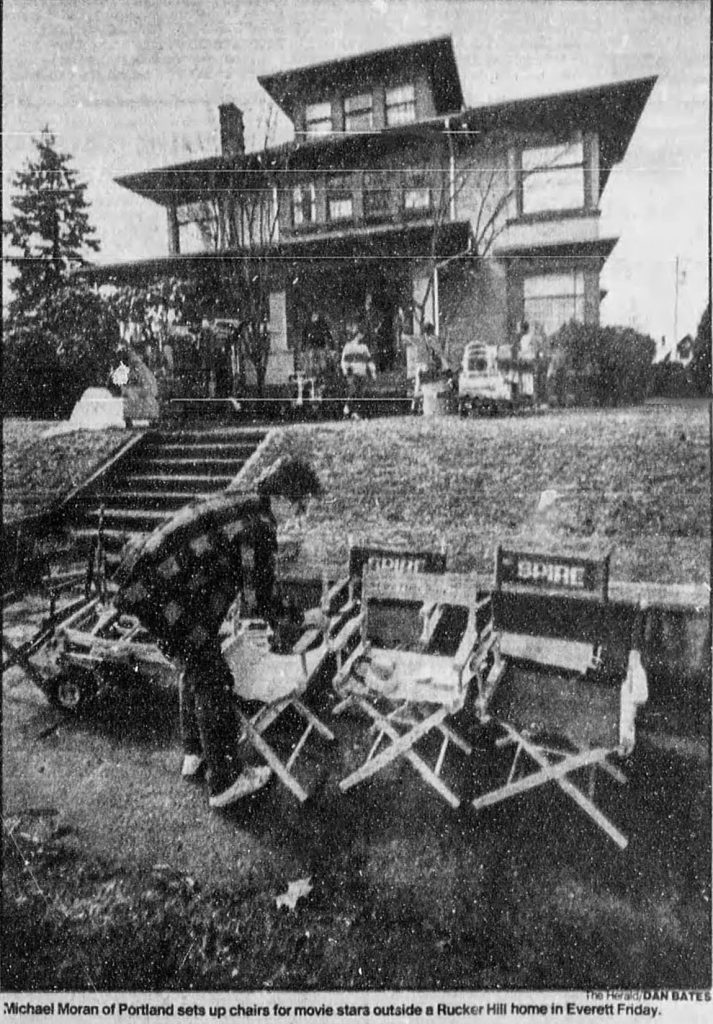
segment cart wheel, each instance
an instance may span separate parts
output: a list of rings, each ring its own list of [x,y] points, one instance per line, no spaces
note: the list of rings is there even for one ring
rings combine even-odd
[[[49,700],[63,710],[78,715],[85,710],[97,692],[97,685],[92,675],[85,672],[64,672],[49,681],[46,691]]]

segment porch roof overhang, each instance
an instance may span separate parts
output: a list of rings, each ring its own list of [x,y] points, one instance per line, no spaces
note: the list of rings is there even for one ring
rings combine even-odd
[[[470,239],[470,224],[466,221],[448,222],[436,228],[431,220],[412,224],[357,228],[315,236],[289,238],[272,247],[259,250],[228,250],[217,252],[173,255],[143,260],[84,266],[77,275],[94,284],[139,284],[161,277],[197,277],[210,266],[248,258],[270,257],[271,262],[286,264],[305,260],[316,261],[323,259],[362,262],[373,260],[428,259],[440,260],[467,253]],[[437,229],[436,242],[432,252],[431,245]]]
[[[357,227],[312,236],[308,235],[288,237],[281,241],[280,247],[282,258],[307,259],[341,259],[354,260],[420,258],[441,260],[468,251],[471,234],[469,221],[451,221],[437,225],[431,220],[423,220],[416,223]]]
[[[494,252],[494,256],[508,264],[525,260],[591,260],[599,262],[603,266],[618,241],[618,237],[609,237],[592,240],[573,242],[563,242],[524,246],[516,246],[505,248],[497,248]]]

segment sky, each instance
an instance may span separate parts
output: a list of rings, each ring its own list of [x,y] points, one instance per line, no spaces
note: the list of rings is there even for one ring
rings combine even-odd
[[[612,174],[602,199],[601,235],[621,237],[602,274],[602,322],[627,325],[668,341],[695,331],[709,294],[709,186],[710,4],[705,0],[277,0],[3,0],[3,214],[6,218],[12,178],[32,151],[32,137],[48,124],[87,184],[93,219],[102,245],[97,261],[111,262],[165,255],[167,244],[165,211],[114,184],[114,176],[219,152],[217,104],[232,100],[245,111],[248,147],[257,147],[270,103],[256,75],[447,34],[451,34],[467,106],[653,75],[659,77],[624,159]],[[290,136],[289,121],[280,113],[275,141]]]

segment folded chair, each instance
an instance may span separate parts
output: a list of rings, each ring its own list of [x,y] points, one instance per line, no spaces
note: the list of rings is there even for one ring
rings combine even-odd
[[[496,745],[513,751],[505,781],[472,801],[477,810],[554,782],[623,850],[628,841],[594,802],[594,786],[597,769],[621,783],[627,780],[611,758],[629,755],[634,749],[636,709],[648,699],[647,680],[640,654],[643,632],[642,610],[614,607],[608,603],[609,556],[583,558],[498,548],[492,599],[494,640],[492,668],[482,681],[477,702],[481,720],[494,719],[502,735]],[[576,773],[589,775],[586,793],[571,779]]]
[[[371,777],[403,757],[437,793],[455,808],[461,800],[442,776],[446,755],[451,746],[468,756],[472,747],[459,735],[448,719],[463,708],[471,679],[482,669],[489,618],[489,599],[479,592],[474,578],[459,574],[394,572],[385,567],[373,569],[367,566],[362,575],[360,610],[329,641],[337,661],[333,685],[340,700],[334,710],[337,715],[349,707],[359,708],[371,722],[376,736],[363,764],[339,783],[343,792]],[[435,736],[438,747],[434,760],[430,747]]]
[[[251,716],[241,707],[236,708],[245,739],[273,770],[282,783],[303,803],[309,796],[294,774],[295,764],[313,730],[327,741],[334,741],[334,735],[305,704],[302,699],[323,664],[328,652],[325,630],[318,626],[307,629],[286,654],[274,651],[274,633],[264,620],[241,619],[235,614],[222,645],[222,653],[233,674],[235,692],[243,702],[257,702],[261,707]],[[288,757],[282,757],[264,734],[291,707],[302,719],[302,730]]]

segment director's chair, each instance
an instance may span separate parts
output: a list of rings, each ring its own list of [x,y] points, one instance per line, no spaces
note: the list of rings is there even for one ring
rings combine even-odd
[[[353,706],[369,718],[376,736],[363,764],[339,782],[343,792],[377,774],[403,757],[437,793],[454,808],[460,805],[460,798],[442,776],[446,755],[451,747],[468,756],[472,751],[469,743],[456,731],[449,719],[464,707],[471,679],[482,669],[489,622],[489,598],[479,592],[474,578],[460,574],[396,573],[385,568],[367,568],[363,570],[360,611],[329,641],[337,662],[333,686],[340,700],[334,710],[336,715]],[[434,761],[429,741],[434,737],[439,741]]]
[[[494,662],[478,693],[478,709],[483,722],[493,717],[502,734],[496,746],[514,751],[505,781],[472,801],[477,810],[554,782],[623,850],[628,840],[593,801],[597,769],[621,783],[627,780],[612,759],[634,751],[636,709],[648,699],[647,680],[640,653],[643,631],[642,610],[613,607],[608,600],[609,556],[584,558],[498,548],[493,596]],[[589,788],[585,794],[570,776],[587,771]]]
[[[239,705],[236,710],[243,730],[243,737],[273,770],[282,783],[303,803],[309,796],[294,773],[295,764],[313,730],[327,741],[334,741],[334,734],[302,700],[323,664],[328,652],[326,634],[320,626],[307,629],[286,654],[278,653],[271,649],[273,633],[269,625],[262,620],[240,619],[237,611],[222,645],[222,653],[233,675],[235,692],[243,702],[257,702],[261,705],[256,713],[249,715]],[[264,734],[291,707],[302,720],[302,730],[289,755],[283,758]]]

